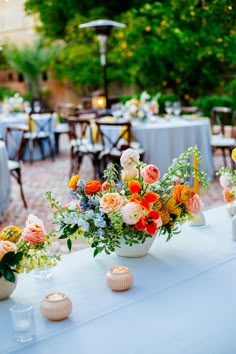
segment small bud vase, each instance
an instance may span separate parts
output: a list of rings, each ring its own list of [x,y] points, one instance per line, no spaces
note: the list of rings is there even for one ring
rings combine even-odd
[[[144,256],[147,255],[147,254],[151,247],[156,237],[156,235],[155,235],[151,237],[147,237],[144,243],[135,244],[131,246],[130,246],[125,243],[125,239],[122,237],[121,237],[120,241],[120,245],[119,249],[118,246],[115,251],[117,255],[121,257],[134,258],[139,258]]]

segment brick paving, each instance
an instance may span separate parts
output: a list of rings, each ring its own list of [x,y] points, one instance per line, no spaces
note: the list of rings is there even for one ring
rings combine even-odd
[[[12,224],[24,227],[28,214],[31,213],[36,215],[43,220],[46,228],[49,232],[52,226],[52,213],[49,208],[49,204],[45,196],[46,191],[52,191],[53,195],[60,198],[64,204],[70,199],[67,193],[66,188],[69,178],[69,144],[67,136],[62,135],[60,139],[60,152],[53,163],[50,158],[42,161],[36,161],[32,164],[26,162],[22,164],[22,174],[25,194],[29,209],[25,209],[21,200],[19,188],[14,179],[12,179],[12,185],[11,202],[4,214],[4,217],[0,228]],[[222,189],[219,184],[218,178],[215,178],[207,194],[201,191],[201,198],[204,204],[206,210],[224,204],[222,196]],[[90,160],[86,158],[80,171],[81,178],[92,179],[92,166]],[[221,167],[222,161],[221,156],[215,156],[214,161],[215,170]],[[64,241],[54,245],[63,253],[67,252],[67,248]],[[78,250],[87,246],[84,242],[80,241],[78,244],[73,246],[73,250]]]

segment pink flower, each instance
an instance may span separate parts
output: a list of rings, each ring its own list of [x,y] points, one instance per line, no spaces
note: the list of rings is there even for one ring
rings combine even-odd
[[[223,193],[223,195],[225,202],[229,203],[235,200],[235,196],[234,195],[228,188],[224,188]]]
[[[185,202],[185,205],[188,211],[194,214],[199,214],[201,210],[201,200],[198,194],[194,194],[189,200]]]
[[[135,225],[141,217],[143,213],[142,208],[140,205],[134,202],[129,202],[131,203],[128,203],[124,206],[121,208],[121,212],[123,220],[124,223],[130,225]]]
[[[43,221],[37,217],[31,214],[28,217],[27,221],[26,219],[26,226],[22,234],[22,239],[28,242],[35,244],[39,243],[43,243],[45,240],[46,232],[44,226]]]
[[[100,209],[105,212],[107,213],[118,210],[123,206],[124,202],[119,193],[108,193],[104,194],[100,201]]]
[[[160,173],[158,168],[154,165],[150,164],[151,165],[146,165],[141,171],[141,175],[143,178],[145,183],[150,184],[151,184],[157,181],[160,177]]]
[[[16,244],[10,241],[4,240],[6,241],[1,240],[3,241],[0,241],[0,261],[4,255],[9,252],[15,252],[16,250]]]
[[[131,180],[136,178],[138,173],[138,169],[137,171],[136,167],[134,167],[127,170],[123,169],[121,173],[122,181],[123,182],[127,182]]]
[[[121,166],[126,170],[131,170],[129,169],[135,168],[136,164],[139,162],[140,156],[138,152],[130,148],[127,148],[122,154],[120,160]]]

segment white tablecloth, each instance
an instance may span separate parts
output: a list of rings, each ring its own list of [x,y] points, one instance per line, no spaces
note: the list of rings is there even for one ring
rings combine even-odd
[[[208,119],[190,120],[180,118],[176,118],[169,120],[160,117],[156,122],[137,124],[133,123],[132,132],[135,139],[140,142],[145,151],[145,162],[155,164],[160,170],[161,174],[166,173],[168,168],[171,164],[173,159],[177,157],[187,149],[188,147],[197,145],[203,157],[203,162],[199,167],[207,174],[211,181],[214,173],[213,164],[213,160],[210,141],[210,123]]]
[[[10,200],[11,185],[10,174],[8,167],[8,159],[7,152],[4,141],[0,141],[0,220],[1,222],[2,215],[5,209],[8,207]]]
[[[236,269],[236,243],[231,240],[231,219],[224,206],[205,212],[207,224],[206,228],[194,228],[184,224],[182,232],[168,243],[162,238],[156,239],[148,255],[142,258],[134,259],[122,258],[115,255],[103,255],[93,258],[91,248],[64,256],[63,261],[55,268],[53,277],[49,280],[35,280],[32,274],[20,275],[17,287],[10,299],[0,302],[0,353],[43,354],[52,350],[58,354],[68,353],[73,354],[157,354],[236,354],[235,332],[236,328],[236,307],[235,303],[236,291],[235,273]],[[11,326],[9,308],[15,302],[31,302],[34,306],[36,321],[36,337],[33,342],[25,344],[15,343],[11,337]],[[41,316],[39,306],[44,294],[54,291],[65,292],[71,299],[74,307],[69,318],[60,322],[49,322]],[[116,265],[128,266],[134,276],[134,285],[129,291],[117,293],[112,291],[106,286],[105,276],[109,268]]]

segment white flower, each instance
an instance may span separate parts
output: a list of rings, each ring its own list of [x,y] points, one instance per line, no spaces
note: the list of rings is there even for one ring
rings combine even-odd
[[[129,225],[135,225],[141,217],[143,213],[142,208],[140,205],[134,202],[130,202],[121,208],[121,212],[123,220],[123,222]]]
[[[140,156],[138,152],[130,148],[129,148],[123,152],[121,157],[120,160],[121,165],[125,170],[129,170],[136,167],[137,163],[138,161],[139,163]]]

